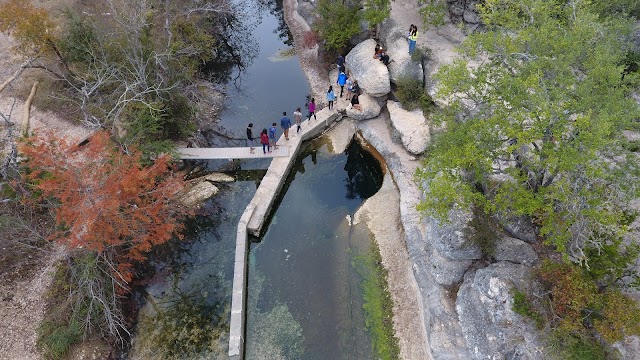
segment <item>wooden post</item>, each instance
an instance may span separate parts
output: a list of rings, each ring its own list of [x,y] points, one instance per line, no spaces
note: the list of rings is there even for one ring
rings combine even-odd
[[[30,108],[31,104],[36,93],[37,87],[39,83],[37,80],[33,85],[29,96],[25,104],[22,122],[22,126],[21,131],[23,136],[27,137],[29,134],[29,128]]]

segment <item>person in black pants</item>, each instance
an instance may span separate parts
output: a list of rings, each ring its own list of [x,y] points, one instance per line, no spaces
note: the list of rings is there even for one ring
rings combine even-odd
[[[254,147],[254,138],[252,134],[253,123],[249,123],[246,129],[247,138],[246,142],[247,144],[250,148],[250,152],[253,153],[255,148]]]

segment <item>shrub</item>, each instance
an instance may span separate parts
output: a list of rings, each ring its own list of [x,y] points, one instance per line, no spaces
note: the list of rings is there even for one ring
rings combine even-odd
[[[420,80],[405,77],[400,79],[396,83],[397,87],[395,95],[399,100],[403,108],[410,111],[418,108],[422,109],[424,113],[429,113],[435,105],[430,95],[426,93]]]

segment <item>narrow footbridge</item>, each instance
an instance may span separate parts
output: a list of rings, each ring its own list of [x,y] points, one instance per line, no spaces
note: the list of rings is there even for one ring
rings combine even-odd
[[[187,160],[201,160],[224,159],[243,159],[264,158],[285,157],[289,157],[289,146],[284,145],[280,145],[275,148],[271,147],[272,152],[263,153],[262,146],[257,146],[251,151],[249,147],[238,147],[216,148],[178,148],[177,150],[180,158]]]

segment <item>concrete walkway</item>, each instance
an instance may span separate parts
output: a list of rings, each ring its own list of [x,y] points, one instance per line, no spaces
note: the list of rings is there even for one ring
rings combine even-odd
[[[347,101],[342,101],[340,106],[331,110],[325,108],[317,112],[317,119],[306,120],[302,122],[300,132],[296,133],[295,124],[290,133],[290,139],[286,141],[282,135],[277,143],[282,147],[288,148],[288,156],[275,157],[272,161],[255,194],[242,216],[238,225],[235,257],[229,345],[229,358],[233,360],[244,359],[245,332],[247,288],[247,258],[249,242],[248,238],[249,234],[258,236],[262,230],[266,220],[297,156],[299,150],[303,141],[316,137],[330,127],[334,122],[343,118],[343,111],[338,113],[338,109],[344,109]]]
[[[277,147],[268,153],[264,154],[261,145],[255,147],[252,152],[249,147],[210,148],[178,148],[177,150],[181,159],[190,160],[228,159],[242,159],[261,158],[284,157],[289,157],[289,146],[281,146],[279,142]]]

